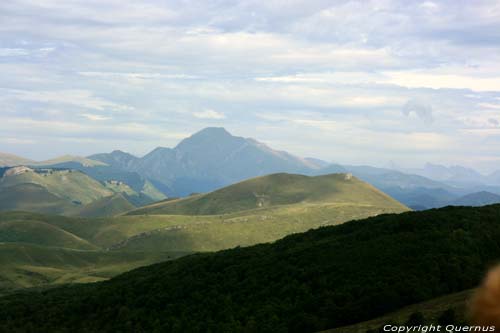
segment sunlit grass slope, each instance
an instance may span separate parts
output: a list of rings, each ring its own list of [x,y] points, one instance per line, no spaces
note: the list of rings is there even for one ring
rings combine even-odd
[[[158,203],[130,212],[129,215],[154,214],[208,215],[232,213],[240,211],[284,205],[298,204],[325,203],[365,205],[403,209],[405,206],[368,184],[348,174],[333,174],[313,177],[300,175],[281,173],[250,179],[207,194],[195,195],[187,198]]]
[[[35,245],[19,243],[0,243],[0,294],[21,288],[48,286],[64,283],[79,283],[101,281],[138,267],[175,258],[185,253],[143,253],[139,252],[131,253],[95,251],[88,251]]]
[[[70,170],[54,170],[50,169],[44,170],[35,170],[27,168],[20,170],[22,167],[8,170],[0,181],[0,189],[5,190],[12,186],[20,184],[36,184],[41,186],[54,195],[70,202],[75,202],[84,205],[103,197],[112,195],[114,193],[99,182],[93,179],[81,172]]]

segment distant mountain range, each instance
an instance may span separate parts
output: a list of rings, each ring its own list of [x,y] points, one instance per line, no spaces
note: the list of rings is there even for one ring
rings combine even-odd
[[[141,158],[122,151],[116,150],[110,153],[97,154],[87,157],[66,156],[48,161],[35,162],[8,154],[0,154],[0,166],[28,165],[34,168],[58,168],[79,170],[102,183],[113,181],[122,182],[143,196],[131,200],[136,207],[167,197],[183,197],[196,193],[206,193],[249,178],[282,172],[309,175],[318,175],[350,172],[355,176],[375,186],[404,204],[414,209],[425,209],[445,206],[466,195],[484,191],[500,195],[500,171],[487,176],[482,175],[473,170],[457,166],[450,167],[428,164],[423,169],[400,170],[367,166],[359,166],[332,164],[315,158],[301,158],[282,151],[277,151],[253,139],[233,136],[223,128],[206,128],[181,141],[175,148],[158,147]]]
[[[473,169],[455,165],[449,167],[441,165],[429,163],[426,163],[424,167],[419,169],[402,169],[402,171],[419,175],[438,181],[443,182],[451,186],[465,187],[476,186],[476,187],[483,186],[500,186],[500,170],[487,175],[482,174]]]
[[[485,191],[480,191],[482,192],[477,192],[466,195],[452,201],[448,204],[455,206],[483,206],[487,205],[500,203],[500,195]]]
[[[136,172],[142,176],[164,185],[167,193],[174,196],[185,196],[192,193],[207,192],[252,177],[281,172],[308,174],[313,170],[317,170],[322,167],[311,160],[303,159],[281,151],[274,150],[255,140],[233,136],[222,128],[207,128],[183,140],[174,148],[158,147],[141,158],[119,151],[115,151],[108,154],[99,154],[90,156],[91,159],[103,162],[111,166],[125,171]]]

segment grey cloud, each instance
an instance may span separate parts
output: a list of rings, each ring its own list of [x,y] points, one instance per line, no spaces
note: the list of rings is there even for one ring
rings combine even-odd
[[[409,116],[412,114],[414,114],[424,122],[424,123],[429,124],[434,121],[433,114],[433,110],[431,106],[423,102],[416,99],[409,99],[403,107],[402,112],[404,115]]]

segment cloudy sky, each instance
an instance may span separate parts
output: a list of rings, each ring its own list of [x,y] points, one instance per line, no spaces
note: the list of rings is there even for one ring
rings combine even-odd
[[[500,1],[384,1],[258,0],[250,1],[10,0],[0,2],[0,150],[40,160],[67,153],[83,155],[120,149],[139,155],[145,154],[157,146],[174,146],[179,140],[204,127],[223,126],[233,134],[258,139],[273,147],[304,156],[311,156],[342,163],[386,165],[392,162],[402,166],[418,166],[428,162],[473,166],[485,172],[500,168]]]

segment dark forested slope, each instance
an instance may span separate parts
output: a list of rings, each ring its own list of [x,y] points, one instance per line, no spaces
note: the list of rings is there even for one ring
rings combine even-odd
[[[473,287],[479,282],[486,268],[500,259],[500,204],[478,208],[448,207],[436,210],[380,216],[332,227],[326,227],[287,237],[274,243],[190,256],[173,261],[138,269],[101,283],[60,288],[43,292],[13,295],[0,299],[0,331],[28,331],[32,328],[38,332],[260,332],[313,332],[370,319],[410,304]]]

